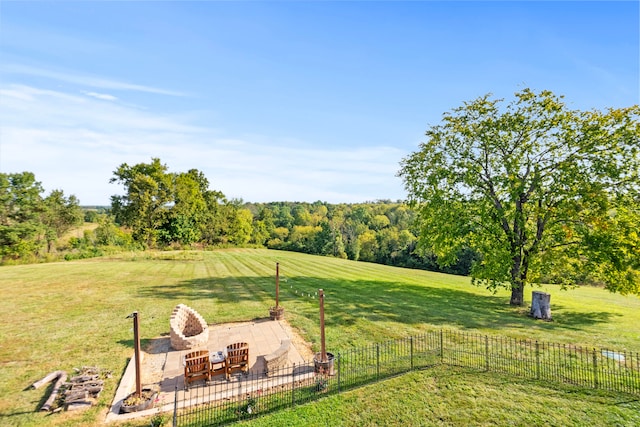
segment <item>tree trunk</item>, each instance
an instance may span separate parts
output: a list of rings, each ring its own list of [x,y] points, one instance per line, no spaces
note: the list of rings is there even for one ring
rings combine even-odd
[[[512,285],[511,294],[510,305],[518,306],[522,306],[524,303],[523,292],[524,288],[525,287],[521,284],[517,285]]]
[[[517,306],[522,306],[524,303],[523,293],[525,280],[523,280],[522,273],[522,258],[519,251],[512,257],[511,278],[511,294],[510,305]]]
[[[536,319],[552,320],[551,314],[550,299],[550,294],[538,291],[532,291],[532,303],[530,313],[530,315]]]

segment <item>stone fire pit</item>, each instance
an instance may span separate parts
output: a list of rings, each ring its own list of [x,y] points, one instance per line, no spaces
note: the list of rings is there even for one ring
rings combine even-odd
[[[170,321],[170,337],[171,347],[176,350],[187,350],[194,349],[206,346],[209,338],[209,328],[203,317],[189,306],[182,304],[178,304],[174,309]]]

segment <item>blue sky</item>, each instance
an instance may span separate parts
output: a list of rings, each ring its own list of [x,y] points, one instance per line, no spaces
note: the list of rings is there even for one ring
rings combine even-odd
[[[205,173],[213,188],[229,197],[255,202],[320,200],[334,203],[406,198],[402,183],[396,176],[401,159],[417,149],[427,128],[440,122],[441,114],[487,93],[506,100],[522,88],[551,89],[575,109],[621,107],[639,104],[639,2],[470,1],[466,2],[319,2],[52,1],[24,2],[0,1],[0,172],[32,171],[47,190],[60,189],[77,196],[83,205],[109,205],[109,196],[123,191],[109,181],[119,164],[146,162],[157,156],[175,173],[195,168]]]

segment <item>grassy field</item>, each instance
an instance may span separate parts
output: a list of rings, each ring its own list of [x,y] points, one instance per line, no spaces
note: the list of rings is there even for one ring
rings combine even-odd
[[[486,374],[472,373],[441,366],[433,369],[413,372],[369,386],[289,409],[239,424],[254,427],[291,426],[337,426],[348,427],[381,426],[542,426],[550,427],[585,426],[640,426],[640,402],[624,396],[586,390],[578,390],[560,386],[553,388],[534,382],[515,379],[490,373]]]
[[[133,348],[131,321],[124,318],[134,310],[139,310],[143,342],[168,333],[169,315],[176,304],[185,303],[196,309],[210,323],[237,321],[266,317],[275,297],[275,262],[281,263],[281,304],[285,307],[287,320],[308,340],[319,348],[318,306],[314,294],[320,288],[325,290],[327,350],[335,351],[442,328],[470,330],[484,333],[586,346],[608,347],[619,350],[640,351],[640,298],[615,295],[594,287],[563,291],[551,286],[541,288],[552,294],[553,322],[534,321],[526,315],[527,309],[510,308],[506,291],[493,295],[481,288],[471,286],[468,278],[294,253],[251,249],[126,254],[116,257],[47,264],[8,266],[0,268],[2,299],[0,314],[0,425],[100,425]],[[433,411],[436,415],[427,425],[477,424],[476,417],[505,418],[514,412],[509,408],[520,400],[535,399],[520,382],[486,376],[455,375],[436,379],[428,371],[410,374],[410,383],[437,382],[436,389],[459,397],[471,392],[479,396],[473,408],[451,406],[443,405],[427,409],[420,396],[425,385],[409,386],[401,378],[330,398],[342,408],[334,411],[335,419],[316,418],[315,425],[345,425],[343,421],[359,411],[367,414],[359,425],[387,425],[395,412]],[[112,370],[115,376],[107,382],[98,406],[82,414],[71,413],[48,415],[36,412],[45,397],[46,390],[27,390],[29,385],[51,371],[90,365]],[[532,394],[552,394],[556,400],[538,401],[543,405],[586,411],[584,394],[533,388]],[[272,424],[301,424],[297,417],[305,417],[330,403],[326,401],[273,416]],[[401,399],[386,409],[370,411],[387,389],[406,387]],[[626,408],[616,404],[618,397],[596,395],[595,399],[604,402],[600,411],[613,421]],[[618,425],[629,425],[627,415],[623,414]],[[564,425],[582,425],[579,420]],[[504,424],[517,424],[506,418]],[[538,424],[532,417],[528,425]]]

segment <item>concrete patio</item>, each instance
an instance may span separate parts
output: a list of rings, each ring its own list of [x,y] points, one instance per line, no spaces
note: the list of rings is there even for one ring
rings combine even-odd
[[[149,416],[160,411],[169,413],[173,411],[176,387],[180,392],[178,406],[187,407],[191,405],[191,394],[197,395],[206,394],[210,400],[227,399],[241,392],[247,392],[242,386],[243,375],[234,375],[228,382],[224,375],[217,375],[206,385],[204,379],[191,384],[188,392],[184,392],[184,370],[182,362],[184,355],[192,350],[174,350],[170,348],[169,336],[152,340],[141,358],[141,381],[143,386],[156,386],[159,390],[158,403],[155,408],[143,411],[126,414],[119,414],[122,401],[135,390],[135,364],[132,358],[121,380],[109,412],[106,417],[106,422],[119,421],[140,417]],[[265,367],[264,356],[277,350],[283,339],[291,339],[291,345],[288,355],[288,365],[292,367],[311,360],[313,356],[310,346],[296,335],[285,321],[263,319],[249,322],[215,325],[209,325],[209,338],[206,348],[212,354],[224,349],[227,345],[238,342],[246,342],[249,346],[249,378],[262,378],[270,382],[282,383],[289,380],[287,376],[276,378],[268,378],[264,375]],[[202,403],[201,397],[197,403]]]

